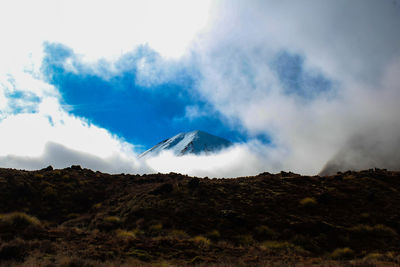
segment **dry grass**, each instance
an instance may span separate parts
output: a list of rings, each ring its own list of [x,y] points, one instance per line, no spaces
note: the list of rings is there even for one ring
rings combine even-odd
[[[207,238],[203,236],[199,235],[192,238],[192,241],[200,247],[203,248],[208,248],[210,246],[211,242],[211,241]]]
[[[312,207],[317,205],[317,200],[316,202],[315,198],[309,197],[307,197],[300,200],[299,204],[304,207]]]
[[[162,230],[163,229],[163,225],[160,223],[156,223],[158,224],[151,225],[149,228],[150,231],[158,232]]]
[[[105,217],[104,220],[105,222],[112,223],[120,223],[121,221],[121,219],[119,217],[115,216],[107,216],[109,217]]]
[[[174,229],[169,232],[168,233],[167,237],[179,240],[189,239],[190,237],[185,231],[181,230]]]
[[[260,246],[261,249],[266,250],[270,250],[278,252],[293,252],[301,254],[309,254],[304,249],[299,246],[298,246],[286,241],[264,241]]]
[[[359,234],[364,235],[372,235],[384,237],[390,237],[397,236],[397,232],[393,229],[387,226],[380,224],[374,226],[364,225],[360,224],[362,225],[357,225],[353,227],[349,228],[349,231]]]
[[[343,248],[338,248],[333,251],[330,255],[330,258],[336,260],[341,260],[350,259],[354,257],[354,251],[351,249],[347,247]]]
[[[13,213],[4,214],[0,214],[0,224],[4,225],[4,224],[17,227],[18,226],[22,227],[33,226],[37,226],[41,225],[41,222],[35,217],[22,212],[11,212]]]
[[[219,240],[221,236],[220,232],[217,230],[213,230],[207,233],[207,237],[212,240],[215,241]]]
[[[120,238],[132,239],[136,238],[136,235],[137,231],[129,231],[121,229],[117,229],[116,232],[116,236]]]
[[[278,234],[273,230],[267,226],[266,225],[262,225],[257,227],[256,227],[255,231],[256,235],[255,238],[258,240],[269,240],[274,239],[276,238]]]

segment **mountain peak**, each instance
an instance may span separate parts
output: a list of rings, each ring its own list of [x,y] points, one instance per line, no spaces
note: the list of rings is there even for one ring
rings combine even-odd
[[[176,135],[159,143],[150,149],[141,154],[140,157],[149,156],[154,156],[158,154],[162,151],[168,150],[172,151],[175,155],[180,156],[189,154],[193,154],[210,153],[215,152],[232,145],[232,143],[225,139],[208,133],[200,130],[197,130],[189,132],[183,132]]]

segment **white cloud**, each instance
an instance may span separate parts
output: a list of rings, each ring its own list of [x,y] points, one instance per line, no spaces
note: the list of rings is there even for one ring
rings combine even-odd
[[[176,156],[171,152],[165,151],[156,156],[146,160],[146,164],[152,169],[163,173],[176,172],[193,176],[206,177],[204,176],[213,177],[225,178],[233,177],[255,175],[266,170],[275,171],[281,171],[279,162],[275,161],[277,155],[273,155],[278,151],[273,150],[267,151],[258,141],[252,141],[246,144],[238,144],[232,147],[210,155],[192,155]]]
[[[136,159],[136,155],[132,145],[112,135],[106,130],[91,124],[81,118],[75,117],[67,113],[60,108],[57,99],[51,98],[46,98],[40,103],[38,112],[32,113],[20,113],[7,116],[0,124],[0,145],[2,149],[0,153],[0,162],[3,167],[32,168],[40,168],[47,165],[53,165],[56,167],[67,167],[73,164],[78,164],[98,170],[113,172],[117,172],[123,170],[133,172],[140,172],[140,166]]]
[[[39,168],[51,163],[57,167],[64,167],[74,163],[79,163],[95,169],[112,172],[123,170],[131,172],[143,172],[137,162],[134,146],[113,135],[105,129],[96,126],[81,118],[75,117],[65,111],[65,106],[60,105],[61,97],[57,89],[45,82],[41,69],[43,57],[43,44],[47,42],[60,43],[74,50],[79,60],[93,65],[104,61],[113,62],[126,52],[134,50],[136,46],[146,44],[155,49],[164,57],[175,58],[182,56],[186,51],[187,46],[196,33],[206,24],[210,1],[186,1],[181,0],[165,1],[128,1],[124,0],[110,1],[82,1],[46,0],[32,1],[26,0],[10,1],[0,1],[0,30],[2,37],[0,44],[0,139],[0,162],[2,167]],[[147,68],[145,63],[142,70],[143,84],[147,76],[160,74],[160,70]],[[72,62],[66,62],[65,66],[76,72]],[[11,96],[15,93],[27,94],[27,96]]]
[[[393,80],[388,87],[386,77],[390,73],[397,73],[398,68],[391,65],[400,57],[400,35],[398,31],[400,27],[400,10],[398,1],[319,1],[310,0],[305,2],[291,1],[220,1],[213,18],[213,26],[208,33],[200,37],[193,49],[199,54],[197,57],[203,79],[200,81],[199,90],[205,99],[210,100],[214,108],[233,120],[238,119],[250,134],[269,134],[276,149],[284,151],[283,157],[274,159],[282,162],[282,168],[304,173],[314,174],[321,170],[325,163],[346,147],[354,136],[362,135],[366,146],[378,139],[385,153],[380,153],[380,157],[368,157],[363,150],[357,150],[358,158],[365,158],[365,164],[340,165],[340,169],[358,166],[384,165],[385,159],[396,153],[400,149],[399,144],[393,136],[400,136],[399,118],[400,108],[398,104],[400,87]],[[286,93],[269,63],[275,54],[283,50],[300,54],[305,58],[305,71],[310,72],[317,70],[333,81],[335,93],[326,95],[304,101]],[[384,129],[377,132],[370,129]],[[396,168],[400,168],[398,160]]]
[[[101,58],[117,57],[124,53],[131,51],[136,45],[147,44],[166,57],[178,57],[184,54],[187,46],[195,36],[207,23],[210,0],[173,0],[167,1],[151,0],[147,1],[133,0],[88,0],[84,1],[72,0],[40,0],[36,1],[22,0],[3,0],[0,4],[0,28],[3,36],[1,46],[2,59],[8,58],[9,62],[14,61],[17,66],[24,62],[29,54],[33,57],[40,57],[40,47],[43,41],[58,42],[71,47],[85,58],[92,61]],[[20,53],[8,53],[11,51],[19,51]]]
[[[255,174],[262,171],[290,170],[311,174],[316,173],[329,161],[343,168],[364,168],[376,165],[399,168],[398,152],[400,148],[399,94],[400,28],[399,1],[347,0],[269,1],[189,1],[185,0],[163,1],[107,1],[21,0],[0,2],[0,30],[2,37],[0,44],[0,140],[0,163],[4,166],[35,168],[50,163],[60,167],[78,160],[92,168],[115,172],[119,169],[129,171],[177,171],[202,176],[233,176]],[[130,62],[118,62],[126,53],[145,43],[162,55],[151,63],[145,58],[136,62],[138,70],[137,82],[148,87],[176,78],[175,67],[181,70],[193,64],[199,66],[199,79],[196,84],[202,97],[229,120],[239,123],[249,135],[269,135],[274,143],[266,146],[256,142],[243,144],[209,157],[201,156],[173,157],[167,153],[146,162],[137,163],[132,146],[107,131],[88,122],[84,119],[72,116],[60,104],[61,97],[57,89],[44,82],[40,67],[43,59],[43,46],[44,41],[60,43],[74,50],[78,60],[93,71],[101,72],[104,63],[110,72],[117,72],[127,68]],[[322,94],[317,98],[305,101],[285,93],[270,63],[276,54],[283,50],[302,55],[305,60],[305,72],[311,72],[316,70],[335,82],[335,95]],[[202,116],[201,111],[194,107],[187,107],[186,117]],[[17,91],[26,93],[36,100],[26,98],[12,99],[9,94]],[[65,66],[75,72],[79,71],[71,58]]]
[[[50,165],[56,168],[65,168],[74,165],[80,165],[84,168],[88,168],[92,170],[110,173],[142,173],[150,171],[137,164],[134,157],[125,158],[127,157],[121,157],[120,153],[105,158],[92,154],[81,151],[74,150],[57,143],[48,142],[45,146],[42,154],[38,156],[20,156],[14,155],[0,156],[0,165],[12,168],[34,170],[40,169]]]
[[[194,37],[196,33],[207,23],[208,10],[210,1],[183,0],[161,1],[154,0],[144,1],[116,0],[118,1],[98,0],[79,1],[75,0],[57,1],[58,5],[57,12],[61,15],[56,21],[59,32],[53,40],[74,48],[76,52],[91,60],[103,57],[114,57],[130,51],[136,46],[142,44],[148,44],[166,57],[180,57],[185,51],[186,47]]]
[[[184,117],[187,119],[192,120],[205,116],[209,115],[208,114],[205,109],[201,109],[200,107],[196,105],[191,105],[193,106],[187,106],[185,109],[185,113]],[[207,111],[210,112],[210,110]]]

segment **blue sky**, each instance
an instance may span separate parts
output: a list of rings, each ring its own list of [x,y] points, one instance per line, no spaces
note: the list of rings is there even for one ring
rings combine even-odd
[[[137,49],[132,53],[118,60],[125,65],[123,70],[116,73],[112,73],[110,77],[104,79],[104,73],[108,72],[107,63],[103,63],[103,75],[99,75],[88,70],[82,63],[74,62],[79,71],[75,72],[64,68],[65,61],[71,58],[76,59],[73,50],[58,44],[46,44],[46,55],[44,59],[42,68],[49,82],[59,89],[63,100],[62,104],[66,106],[72,114],[86,118],[91,122],[107,129],[128,141],[137,145],[137,149],[147,149],[161,141],[178,133],[200,129],[228,139],[234,142],[244,142],[246,138],[245,134],[233,125],[200,96],[195,89],[197,76],[196,71],[187,72],[181,71],[170,80],[161,83],[145,85],[138,84],[136,76],[137,71],[136,67],[137,61],[144,57],[159,56],[156,52],[147,47]],[[188,116],[187,109],[196,109],[200,116]],[[267,140],[260,136],[261,141]]]
[[[302,55],[290,53],[286,51],[279,51],[274,57],[271,63],[273,69],[276,73],[285,93],[289,95],[295,95],[306,101],[311,100],[323,94],[333,96],[334,94],[334,81],[327,78],[321,73],[317,71],[312,72],[304,70],[304,58]]]
[[[132,52],[120,58],[116,64],[120,64],[125,67],[115,73],[111,73],[109,63],[101,61],[96,64],[101,66],[101,74],[91,71],[89,67],[80,62],[72,49],[59,44],[47,43],[45,49],[46,54],[43,61],[42,69],[50,83],[59,89],[64,104],[72,114],[86,118],[91,122],[107,129],[131,143],[137,144],[139,150],[147,149],[161,141],[178,133],[192,131],[198,129],[226,138],[234,142],[246,142],[248,138],[254,138],[266,144],[270,143],[268,132],[248,135],[240,125],[234,123],[220,113],[198,93],[196,83],[200,75],[195,62],[191,60],[188,71],[171,64],[166,67],[175,69],[173,77],[161,82],[141,84],[137,80],[137,62],[145,57],[156,66],[158,62],[152,58],[161,58],[157,52],[146,46],[136,49]],[[286,95],[294,95],[304,101],[310,101],[321,94],[331,93],[333,82],[326,78],[320,73],[307,72],[304,68],[304,60],[301,55],[289,53],[285,51],[278,51],[269,65],[277,75]],[[64,68],[66,60],[71,60],[77,71]],[[200,115],[188,116],[187,110],[193,110]],[[243,67],[245,70],[247,62],[242,61]]]

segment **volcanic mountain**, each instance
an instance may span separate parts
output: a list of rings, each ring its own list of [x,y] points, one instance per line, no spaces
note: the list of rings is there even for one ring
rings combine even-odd
[[[175,155],[180,156],[189,154],[193,154],[210,153],[215,152],[232,145],[231,142],[223,138],[204,132],[205,131],[196,130],[196,131],[180,133],[174,136],[159,143],[150,149],[141,154],[140,157],[154,156],[158,154],[163,151],[168,150],[172,151]]]

